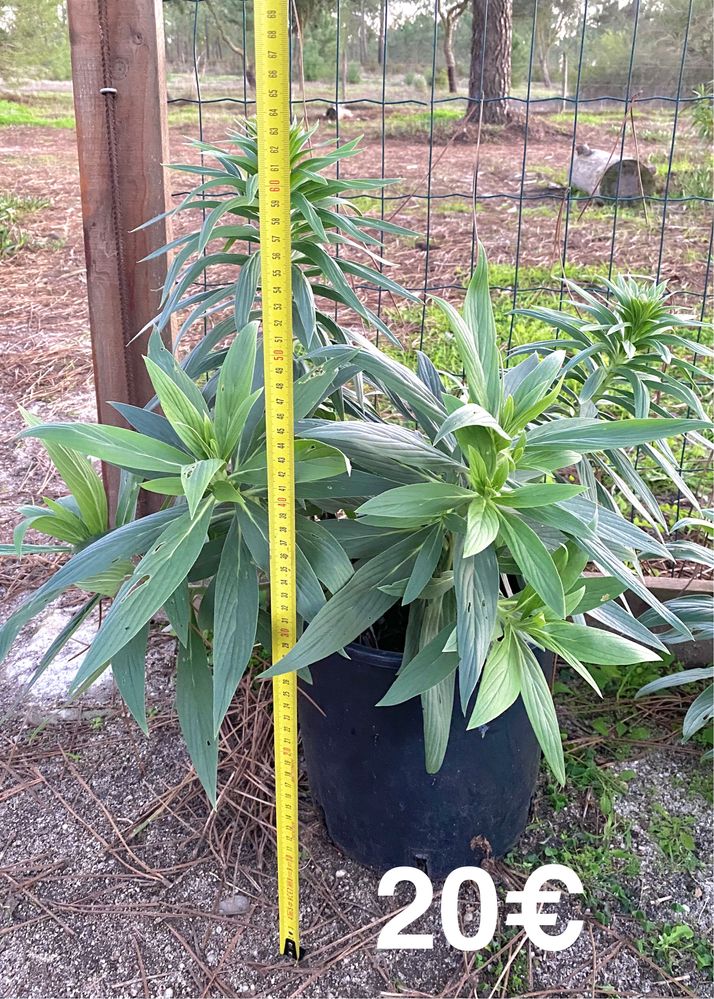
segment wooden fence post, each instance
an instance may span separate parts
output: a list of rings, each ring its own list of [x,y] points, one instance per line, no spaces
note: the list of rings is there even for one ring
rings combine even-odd
[[[68,10],[87,276],[87,287],[98,414],[100,421],[123,426],[122,418],[107,404],[114,400],[143,406],[153,394],[141,356],[146,352],[147,333],[133,340],[140,329],[158,312],[161,288],[166,274],[166,257],[140,263],[143,257],[170,239],[168,219],[138,232],[131,230],[169,208],[169,187],[164,166],[168,159],[168,138],[162,0],[69,0]],[[116,494],[117,477],[108,477],[110,492]]]

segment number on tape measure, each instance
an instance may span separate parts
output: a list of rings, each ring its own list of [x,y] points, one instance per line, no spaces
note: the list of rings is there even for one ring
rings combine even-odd
[[[261,259],[261,286],[263,317],[270,566],[270,585],[273,662],[280,660],[296,642],[296,564],[293,429],[291,243],[290,214],[290,134],[288,0],[255,0],[256,89]],[[278,891],[281,952],[297,958],[300,952],[298,916],[299,904],[297,765],[297,691],[295,674],[285,674],[273,679],[278,870]]]

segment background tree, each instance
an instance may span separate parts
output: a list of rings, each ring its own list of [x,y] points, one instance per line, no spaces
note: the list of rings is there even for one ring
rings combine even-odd
[[[472,0],[471,59],[469,81],[469,105],[466,115],[467,120],[479,120],[480,115],[485,123],[504,124],[510,117],[508,97],[511,85],[512,0]]]
[[[456,61],[454,51],[454,36],[456,24],[468,5],[468,0],[458,0],[449,4],[444,0],[437,0],[437,9],[443,32],[443,50],[448,79],[449,92],[453,94],[457,93],[457,82]]]
[[[66,4],[55,0],[18,0],[14,3],[0,4],[0,77],[9,81],[25,78],[66,79],[70,74],[70,60],[66,11]]]

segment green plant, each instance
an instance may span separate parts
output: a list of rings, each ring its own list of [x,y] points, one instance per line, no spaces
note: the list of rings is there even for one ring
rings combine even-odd
[[[705,343],[690,339],[687,331],[702,326],[691,317],[671,311],[670,296],[664,283],[646,282],[625,276],[613,280],[601,279],[601,290],[592,292],[567,282],[573,296],[568,304],[572,312],[539,307],[516,310],[520,314],[554,327],[557,336],[514,349],[513,357],[534,351],[547,355],[565,350],[570,356],[562,371],[565,377],[559,411],[604,420],[677,416],[690,410],[704,420],[707,415],[700,395],[702,382],[711,382],[713,376],[693,363],[693,357],[714,358],[714,351]],[[610,490],[593,473],[604,471],[614,487],[650,525],[666,528],[666,520],[648,483],[633,464],[623,461],[618,450],[609,449],[578,465],[578,473],[591,492],[597,491],[602,502],[613,504]],[[640,451],[697,510],[699,501],[678,471],[678,460],[666,441],[644,443]],[[711,451],[711,440],[695,432],[691,439]]]
[[[697,133],[703,141],[710,142],[714,139],[714,81],[694,88],[693,91],[695,98],[691,111],[692,120]]]
[[[712,719],[714,715],[714,684],[710,684],[695,699],[690,706],[684,718],[682,732],[683,741],[687,741],[697,734],[711,728]],[[688,669],[659,678],[643,686],[636,694],[638,698],[675,687],[698,683],[702,681],[714,679],[714,667]],[[710,632],[713,606],[711,600],[697,600],[693,597],[687,601],[696,601],[696,611],[707,613]],[[710,758],[714,751],[710,748],[705,755]],[[685,609],[680,605],[678,609],[680,613]],[[652,620],[650,615],[647,620]]]
[[[324,177],[339,161],[358,154],[359,138],[335,147],[311,145],[317,126],[307,131],[295,122],[290,137],[292,208],[291,212],[293,311],[294,334],[306,352],[329,340],[347,338],[330,314],[316,306],[316,296],[353,311],[365,323],[396,343],[387,325],[362,303],[349,284],[350,277],[412,300],[416,298],[372,264],[386,264],[381,255],[380,233],[411,236],[411,231],[387,221],[363,215],[351,199],[367,192],[379,191],[393,180]],[[195,323],[232,309],[226,318],[215,324],[200,349],[212,349],[216,341],[247,323],[260,289],[260,238],[258,226],[259,203],[256,125],[249,120],[242,131],[231,134],[232,149],[205,143],[195,143],[214,165],[174,165],[174,169],[203,178],[169,214],[188,212],[201,215],[200,226],[156,251],[151,256],[174,252],[163,293],[161,311],[152,324],[161,332],[178,312],[181,316],[179,339]],[[208,271],[217,272],[210,288],[196,291],[196,284]],[[199,361],[190,361],[186,370],[191,376],[198,374]],[[369,265],[355,261],[355,250],[367,256]],[[342,251],[337,257],[327,252],[338,245]]]
[[[347,68],[347,84],[354,85],[361,83],[361,68],[359,64],[360,63],[350,62]]]
[[[27,232],[23,229],[21,223],[26,216],[47,207],[49,200],[44,198],[25,196],[19,196],[12,194],[0,194],[0,258],[11,256],[28,245],[29,239]]]
[[[147,732],[144,690],[144,663],[150,620],[162,607],[178,639],[176,702],[180,724],[195,768],[213,803],[216,797],[217,733],[237,685],[250,660],[257,635],[269,633],[267,611],[261,605],[261,583],[268,569],[266,447],[261,366],[256,364],[258,323],[250,322],[234,338],[224,357],[214,353],[205,366],[216,374],[198,386],[153,333],[146,364],[164,416],[147,409],[130,414],[139,431],[89,424],[31,424],[22,435],[40,438],[70,490],[69,498],[24,510],[25,518],[16,532],[15,544],[3,552],[34,553],[38,546],[24,544],[24,533],[31,527],[72,546],[72,557],[10,617],[0,632],[0,658],[4,656],[22,627],[69,587],[77,587],[91,594],[39,663],[31,682],[37,680],[103,596],[113,601],[70,688],[76,696],[89,686],[111,664],[117,685],[137,723]],[[301,438],[294,446],[297,489],[300,499],[298,522],[298,612],[305,621],[312,620],[326,600],[324,591],[338,591],[354,571],[340,544],[307,510],[330,479],[329,495],[341,505],[349,505],[352,486],[347,459],[332,446]],[[340,375],[340,361],[317,365],[295,381],[295,415],[300,420],[322,409]],[[107,502],[101,480],[85,456],[91,455],[122,469],[123,478],[115,529],[108,530]],[[140,487],[165,498],[161,511],[135,521],[136,494]],[[38,549],[66,551],[66,546],[42,546]]]
[[[694,820],[689,816],[679,816],[671,814],[656,802],[653,807],[653,815],[649,827],[650,833],[671,865],[676,869],[691,872],[700,866],[696,856],[696,846],[694,838]]]
[[[409,609],[403,668],[380,705],[389,706],[419,695],[423,703],[427,769],[438,771],[448,744],[454,686],[457,675],[461,705],[471,728],[488,725],[521,695],[544,755],[559,780],[565,780],[561,739],[550,691],[532,647],[553,651],[597,689],[585,663],[630,664],[657,659],[663,643],[615,601],[628,586],[655,608],[676,632],[689,635],[688,629],[644,587],[628,565],[667,549],[572,481],[571,467],[584,456],[614,449],[625,463],[628,448],[708,426],[707,420],[648,418],[606,421],[593,417],[554,416],[561,391],[565,351],[554,351],[541,362],[535,353],[517,367],[503,370],[489,293],[486,257],[482,248],[461,315],[447,302],[435,299],[450,323],[465,374],[465,386],[452,374],[453,395],[446,391],[433,364],[420,353],[417,375],[367,344],[349,358],[385,393],[398,417],[383,422],[308,420],[298,424],[297,433],[338,448],[357,469],[371,476],[370,496],[356,509],[356,519],[338,519],[328,526],[358,567],[342,589],[327,602],[292,649],[266,676],[304,668],[352,642],[400,601]],[[314,354],[325,359],[345,356],[348,348],[334,345]],[[617,635],[586,626],[586,616],[615,627]],[[598,579],[582,578],[589,561],[605,573]],[[397,425],[401,420],[416,420],[419,431]]]

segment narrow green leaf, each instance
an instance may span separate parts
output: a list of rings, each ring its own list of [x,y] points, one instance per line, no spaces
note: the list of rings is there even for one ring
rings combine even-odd
[[[714,685],[710,685],[707,689],[701,692],[690,706],[683,721],[682,732],[683,741],[688,741],[699,731],[710,724],[714,715]]]
[[[176,680],[176,705],[181,730],[193,765],[210,801],[214,808],[216,804],[218,749],[218,744],[213,725],[213,679],[207,660],[206,651],[200,634],[192,628],[187,648],[179,645]]]
[[[424,522],[434,519],[449,511],[463,507],[474,495],[473,491],[451,483],[433,481],[402,486],[387,491],[369,500],[357,509],[358,516],[376,516],[384,520],[391,518],[415,518]]]
[[[148,736],[145,699],[145,676],[146,650],[150,624],[146,623],[127,644],[112,657],[112,672],[120,693],[130,712],[143,732]]]
[[[403,667],[385,695],[378,703],[377,707],[389,707],[406,701],[427,691],[455,671],[458,665],[458,654],[453,652],[443,652],[444,646],[454,627],[453,620],[445,627],[412,658]]]
[[[489,655],[484,665],[474,709],[467,727],[471,729],[486,725],[498,717],[514,703],[520,692],[520,653],[517,641],[511,629],[507,629],[501,640],[493,644]]]
[[[708,429],[712,426],[707,420],[654,418],[648,419],[608,420],[581,418],[566,418],[539,425],[527,432],[528,449],[550,447],[575,451],[582,454],[613,448],[629,447],[698,430]]]
[[[418,550],[425,538],[425,533],[419,532],[399,541],[362,565],[342,588],[325,604],[288,654],[260,676],[264,677],[273,676],[308,666],[338,651],[356,639],[396,602],[397,597],[383,592],[377,587],[400,580],[409,570]]]
[[[459,353],[464,367],[470,400],[486,409],[490,409],[489,401],[490,395],[480,355],[472,332],[454,307],[444,299],[433,296],[433,300],[449,321],[450,328],[454,335]],[[497,416],[498,408],[493,415]]]
[[[497,511],[493,502],[479,495],[469,504],[467,512],[467,529],[463,553],[464,559],[478,554],[491,545],[498,535],[499,529],[499,520]]]
[[[85,455],[92,456],[115,465],[135,471],[165,473],[179,475],[182,466],[193,461],[189,454],[146,436],[124,428],[80,423],[68,424],[57,423],[28,428],[21,433],[21,437],[33,437],[52,443],[56,443]]]
[[[518,509],[536,508],[570,499],[584,492],[584,486],[559,483],[543,483],[541,484],[530,484],[519,487],[509,492],[502,493],[493,499],[495,503]]]
[[[236,447],[248,413],[247,400],[257,398],[257,393],[251,396],[257,346],[257,336],[258,324],[254,321],[241,329],[234,339],[226,355],[219,375],[216,392],[214,419],[215,432],[220,454],[226,461],[230,459]]]
[[[531,649],[523,642],[519,642],[520,658],[520,680],[521,694],[526,711],[547,763],[561,785],[565,784],[565,766],[559,725],[551,693],[541,667]]]
[[[435,444],[448,435],[466,427],[483,427],[494,431],[498,436],[507,441],[511,440],[510,435],[506,433],[495,418],[485,408],[473,403],[469,403],[461,406],[448,416],[441,426],[438,433],[434,439]]]
[[[208,434],[205,413],[199,411],[168,374],[149,357],[145,357],[145,362],[151,381],[165,415],[175,432],[196,458],[210,456],[210,445],[212,441]]]
[[[300,516],[297,522],[297,539],[300,547],[319,580],[324,584],[331,593],[337,592],[350,578],[354,572],[352,564],[345,551],[337,539],[324,528],[323,524]]]
[[[213,732],[217,734],[239,683],[249,663],[255,643],[258,613],[258,578],[247,548],[242,541],[238,521],[234,516],[224,545],[216,578],[213,627]]]
[[[189,629],[192,610],[190,600],[190,592],[187,578],[182,581],[167,599],[164,605],[164,610],[180,644],[186,646],[188,642]]]
[[[100,537],[76,553],[28,598],[8,619],[0,630],[0,663],[4,659],[20,631],[28,622],[71,586],[80,584],[83,579],[89,579],[100,573],[112,572],[115,568],[123,566],[128,558],[143,554],[169,525],[181,516],[180,510],[172,508],[134,521]]]
[[[104,532],[108,525],[108,508],[106,495],[102,479],[85,456],[46,440],[42,442],[55,467],[75,499],[80,513],[90,535],[98,535]],[[40,425],[40,420],[20,407],[25,422],[30,426]]]
[[[444,531],[441,525],[437,524],[429,533],[418,555],[405,589],[402,601],[403,605],[409,604],[419,596],[431,579],[436,569],[443,550],[444,542]]]
[[[445,678],[421,695],[425,756],[425,768],[428,774],[436,774],[440,769],[446,754],[452,723],[454,700],[455,672],[451,672]]]
[[[194,517],[209,484],[215,475],[226,463],[220,459],[214,458],[212,459],[200,460],[190,465],[184,466],[181,470],[181,483],[187,500],[190,517]]]
[[[539,630],[539,634],[552,638],[558,645],[583,662],[604,665],[633,665],[638,663],[660,661],[660,656],[651,649],[615,634],[608,633],[598,628],[593,628],[565,621],[548,623]]]
[[[582,579],[582,596],[571,612],[575,614],[583,614],[615,599],[625,591],[626,587],[621,581],[608,577]]]
[[[565,599],[562,583],[556,567],[550,554],[536,533],[517,515],[501,509],[499,513],[501,521],[501,532],[513,558],[523,576],[548,606],[561,618],[565,616]]]
[[[235,284],[234,303],[234,310],[235,326],[237,330],[241,330],[249,323],[250,315],[255,299],[260,278],[260,265],[261,252],[258,250],[251,254],[241,268]],[[252,377],[252,364],[249,369]]]
[[[463,557],[462,540],[457,538],[454,553],[454,585],[457,609],[457,645],[460,657],[459,672],[459,685],[462,710],[465,714],[472,694],[476,687],[490,646],[496,622],[499,591],[499,569],[494,547],[490,546],[478,554],[467,558]]]
[[[486,395],[486,408],[495,415],[499,413],[501,401],[501,371],[500,354],[488,281],[488,265],[484,248],[479,241],[476,267],[468,286],[464,306],[464,319],[474,339],[476,351],[480,359],[485,381]]]
[[[187,575],[205,544],[213,507],[213,499],[204,500],[195,520],[187,513],[168,526],[136,567],[133,574],[121,587],[72,685],[72,693],[101,665],[109,662],[161,607]]]

